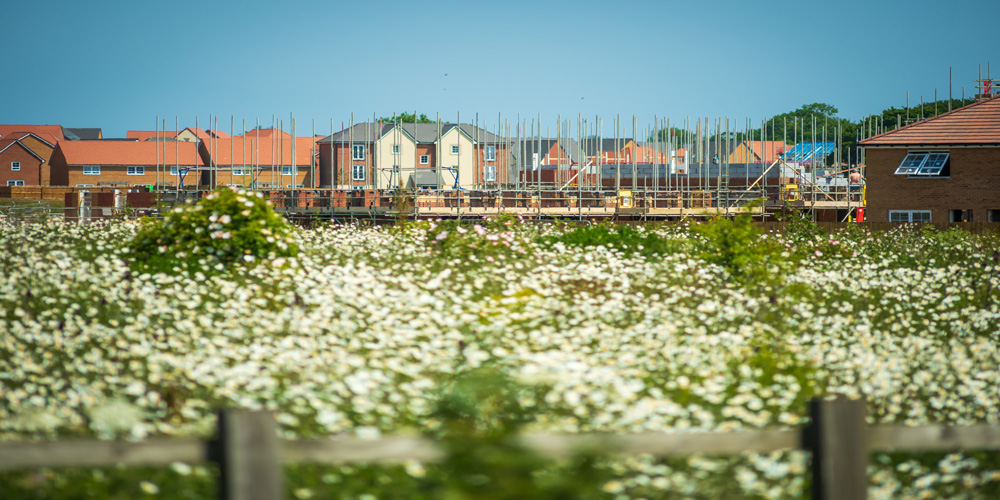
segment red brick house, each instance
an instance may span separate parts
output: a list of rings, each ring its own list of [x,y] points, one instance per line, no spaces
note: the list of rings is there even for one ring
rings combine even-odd
[[[49,164],[52,153],[59,141],[63,139],[63,128],[59,125],[0,125],[0,186],[50,186],[50,171]]]
[[[964,107],[865,139],[858,144],[866,150],[867,219],[874,222],[926,222],[983,221],[1000,222],[1000,96],[984,99]]]
[[[18,133],[0,139],[0,186],[46,186],[50,184],[50,174],[49,161],[55,144],[31,133],[22,134]]]
[[[173,186],[180,184],[185,168],[191,173],[183,177],[184,186],[197,186],[199,180],[196,172],[204,167],[196,143],[177,141],[170,142],[122,140],[102,140],[98,141],[61,141],[53,153],[51,162],[52,176],[52,185],[78,187],[154,185]]]
[[[269,130],[258,137],[255,129],[242,136],[222,137],[200,142],[199,150],[203,163],[211,168],[201,179],[202,184],[219,186],[232,185],[268,188],[313,187],[316,176],[315,137],[295,137],[293,159],[292,135],[284,133],[276,134]]]

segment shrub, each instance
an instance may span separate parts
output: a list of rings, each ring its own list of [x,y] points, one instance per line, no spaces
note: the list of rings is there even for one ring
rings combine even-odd
[[[502,373],[488,369],[479,369],[459,375],[442,393],[432,417],[441,425],[432,436],[439,439],[446,456],[439,469],[441,473],[432,486],[436,498],[485,500],[494,499],[531,499],[574,500],[608,498],[601,489],[608,477],[606,471],[598,467],[594,455],[581,454],[559,463],[548,460],[518,442],[519,432],[537,417],[538,410],[535,405],[527,406],[522,401],[543,401],[546,389],[538,386],[521,386]]]
[[[637,254],[647,258],[658,255],[664,255],[682,250],[683,242],[679,241],[670,241],[652,232],[626,225],[599,224],[579,227],[561,234],[542,238],[540,242],[544,245],[550,245],[560,242],[567,246],[587,247],[594,246],[606,246],[619,251],[628,256]]]
[[[777,268],[768,268],[769,264],[782,264],[783,260],[779,246],[771,240],[760,237],[760,230],[754,226],[749,214],[741,214],[732,219],[717,219],[696,225],[693,229],[704,238],[701,257],[708,262],[722,266],[735,278],[743,281],[749,285],[775,285],[780,283],[780,273]]]
[[[298,250],[292,239],[292,227],[279,215],[274,212],[270,202],[264,199],[262,194],[229,188],[223,188],[209,194],[197,203],[191,203],[171,209],[162,220],[144,219],[129,246],[133,259],[133,265],[139,272],[161,272],[174,273],[184,270],[222,271],[232,266],[252,265],[263,259],[295,256]]]

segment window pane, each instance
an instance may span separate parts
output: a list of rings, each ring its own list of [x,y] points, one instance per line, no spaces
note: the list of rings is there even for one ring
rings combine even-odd
[[[927,157],[929,153],[924,152],[920,153],[909,153],[904,159],[897,169],[894,175],[910,175],[916,173],[921,165]]]
[[[890,211],[889,216],[889,222],[909,222],[909,216],[908,212],[900,211]]]
[[[921,175],[939,175],[943,168],[948,158],[949,154],[947,153],[930,153],[926,160],[920,168],[918,173]]]
[[[931,222],[931,211],[915,211],[911,213],[911,222]]]

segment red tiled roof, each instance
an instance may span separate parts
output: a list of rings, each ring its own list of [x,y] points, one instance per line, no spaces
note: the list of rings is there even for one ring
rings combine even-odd
[[[255,138],[255,132],[247,132],[247,136],[236,136],[226,139],[221,138],[202,145],[209,153],[216,165],[222,166],[231,165],[270,165],[274,164],[291,165],[291,137],[275,142],[269,133],[267,137],[262,135],[260,141]],[[296,137],[296,166],[307,166],[311,164],[312,149],[317,138],[311,137]],[[281,158],[278,164],[278,155],[279,151]]]
[[[1000,96],[991,99],[980,101],[937,116],[933,117],[860,141],[859,145],[864,146],[959,145],[1000,144]]]
[[[763,159],[767,161],[771,161],[775,160],[788,148],[783,141],[744,141],[748,146],[759,159]]]
[[[212,137],[206,130],[199,128],[187,127],[180,132],[189,131],[193,134],[200,139],[206,140]]]
[[[20,134],[18,138],[22,137],[28,133],[33,133],[38,136],[55,145],[60,140],[64,138],[63,130],[61,125],[0,125],[0,137],[6,138],[10,135]],[[53,138],[53,140],[48,139]]]
[[[135,166],[158,165],[202,165],[195,142],[160,142],[152,141],[138,142],[130,140],[115,141],[110,139],[100,141],[63,141],[59,144],[68,165],[131,165]]]
[[[131,130],[126,132],[126,138],[131,139],[135,139],[141,141],[145,141],[154,137],[165,138],[174,138],[176,134],[171,131],[149,131]]]
[[[260,138],[269,137],[277,133],[280,137],[289,139],[291,138],[291,134],[282,130],[274,129],[269,129],[264,128],[260,129],[256,129],[250,130],[245,132],[244,136],[256,138],[259,133]]]

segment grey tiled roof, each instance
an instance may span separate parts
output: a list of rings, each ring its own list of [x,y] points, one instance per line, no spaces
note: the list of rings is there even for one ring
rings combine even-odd
[[[63,127],[63,133],[66,140],[96,140],[101,138],[102,134],[102,128],[71,128]]]
[[[356,124],[343,130],[318,141],[320,143],[336,142],[341,143],[352,142],[371,142],[380,138],[391,131],[393,127],[393,123],[376,123],[366,122]],[[419,143],[435,143],[438,139],[438,123],[407,123],[400,123],[400,128],[407,134],[414,138]],[[477,134],[477,127],[471,124],[463,123],[460,124],[462,132],[482,144],[494,144],[499,142],[500,138],[494,134],[480,127]],[[440,123],[441,135],[445,135],[457,126],[455,123]]]

